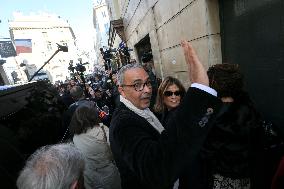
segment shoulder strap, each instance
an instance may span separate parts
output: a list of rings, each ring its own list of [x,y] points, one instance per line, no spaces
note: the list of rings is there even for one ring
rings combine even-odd
[[[65,138],[67,135],[69,128],[68,126],[61,140],[60,139],[60,143],[63,143],[65,139]]]
[[[104,125],[101,125],[101,129],[102,129],[105,141],[107,142],[107,138],[105,128],[104,130]]]

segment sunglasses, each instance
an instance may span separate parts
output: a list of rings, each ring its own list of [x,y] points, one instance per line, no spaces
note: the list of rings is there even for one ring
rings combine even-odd
[[[183,94],[179,91],[175,91],[175,92],[170,91],[166,91],[165,90],[164,95],[168,97],[173,95],[174,94],[176,96],[180,96]]]

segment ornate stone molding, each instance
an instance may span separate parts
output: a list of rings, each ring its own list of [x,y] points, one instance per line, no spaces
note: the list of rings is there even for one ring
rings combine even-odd
[[[110,25],[109,36],[108,44],[111,48],[112,47],[115,39],[115,33],[119,35],[118,36],[122,39],[121,40],[125,42],[126,41],[124,29],[123,21],[121,18],[117,20],[114,20],[110,21]]]

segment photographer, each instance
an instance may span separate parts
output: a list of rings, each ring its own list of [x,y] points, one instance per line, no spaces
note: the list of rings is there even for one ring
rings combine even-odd
[[[96,102],[97,109],[101,112],[99,116],[101,120],[104,124],[104,125],[109,126],[110,124],[112,112],[114,111],[114,108],[111,102],[111,100],[110,95],[103,91],[103,90],[101,86],[96,86],[98,87],[94,88],[94,98],[90,99],[95,102]]]
[[[105,50],[104,52],[103,48],[100,48],[101,55],[102,55],[105,62],[104,61],[105,70],[111,70],[111,65],[110,67],[111,63],[111,59],[113,55],[111,54],[111,50],[109,49],[110,50]]]
[[[86,72],[85,64],[89,64],[88,62],[84,63],[83,64],[81,59],[79,59],[79,63],[76,64],[76,66],[73,66],[73,62],[71,59],[70,61],[68,69],[69,70],[72,72],[73,77],[76,77],[77,76],[79,81],[80,81],[81,84],[79,85],[84,89],[84,93],[86,97],[89,97],[89,95],[88,91],[86,87],[86,81],[84,75],[85,70]],[[76,70],[76,74],[75,72]]]
[[[106,95],[108,95],[107,98],[109,99],[110,103],[111,106],[113,110],[116,108],[119,103],[119,94],[117,84],[117,78],[116,73],[115,71],[111,71],[107,76],[104,83],[103,88],[105,92]]]
[[[75,102],[69,106],[69,108],[65,111],[63,115],[62,126],[63,126],[61,130],[60,136],[62,137],[61,140],[65,140],[70,138],[71,136],[68,128],[73,114],[78,107],[82,105],[88,101],[85,97],[83,89],[79,86],[75,86],[70,90],[70,94],[73,99]]]
[[[118,107],[120,101],[119,96],[120,95],[118,90],[117,79],[117,74],[116,72],[112,72],[111,76],[111,80],[112,86],[111,91],[112,97],[111,95],[112,100],[112,104],[113,104],[115,108]]]

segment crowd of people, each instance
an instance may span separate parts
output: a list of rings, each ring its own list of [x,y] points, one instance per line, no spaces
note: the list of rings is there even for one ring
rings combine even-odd
[[[269,188],[276,189],[283,188],[283,160],[277,171],[272,183],[266,184],[265,167],[264,151],[265,135],[262,124],[262,119],[244,88],[244,78],[237,64],[217,64],[212,66],[206,71],[191,44],[186,41],[181,41],[181,47],[184,53],[191,85],[187,90],[177,78],[169,76],[160,82],[153,73],[151,58],[142,58],[143,64],[127,64],[117,71],[97,75],[80,84],[73,80],[65,84],[61,84],[57,86],[62,101],[66,107],[62,120],[61,136],[58,144],[45,146],[36,151],[27,161],[17,180],[17,187],[21,189],[35,188],[48,189],[73,189],[77,188],[116,189],[213,189],[254,189]]]

